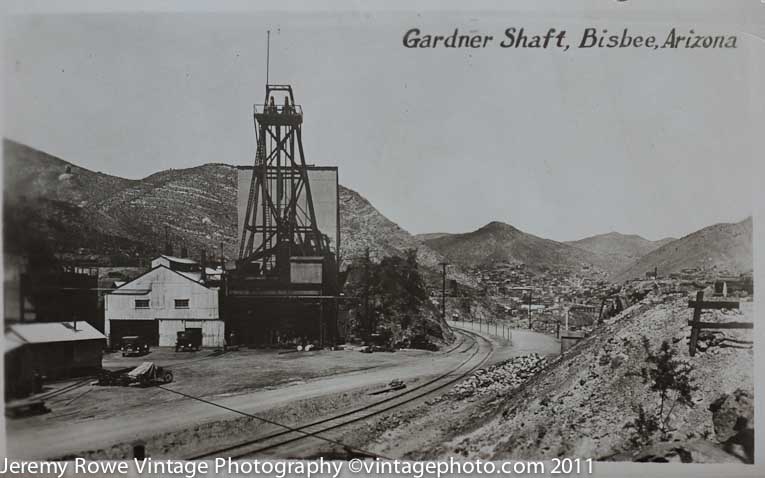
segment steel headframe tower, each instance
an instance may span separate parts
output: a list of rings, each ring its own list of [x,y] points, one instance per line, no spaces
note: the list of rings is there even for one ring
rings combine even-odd
[[[237,267],[289,281],[290,267],[290,256],[325,256],[330,253],[329,239],[318,230],[302,141],[303,111],[295,102],[291,85],[267,85],[264,104],[254,106],[254,115],[257,149],[242,232]]]

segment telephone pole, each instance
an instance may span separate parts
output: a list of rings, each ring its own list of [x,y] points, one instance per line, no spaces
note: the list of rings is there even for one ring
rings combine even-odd
[[[533,293],[533,285],[530,281],[529,288],[529,294],[528,315],[528,320],[529,324],[528,325],[529,329],[532,329],[532,315]]]
[[[365,326],[364,331],[366,336],[364,337],[366,341],[369,341],[374,330],[372,324],[372,320],[370,312],[370,305],[369,301],[371,276],[370,265],[371,267],[370,251],[368,247],[365,250],[364,258],[363,281],[363,297],[364,319]]]
[[[442,304],[441,302],[442,310],[442,318],[445,322],[446,320],[446,268],[448,264],[447,262],[441,262],[442,268]]]

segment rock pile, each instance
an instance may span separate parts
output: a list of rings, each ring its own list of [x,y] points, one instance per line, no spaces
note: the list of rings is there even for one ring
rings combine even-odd
[[[752,390],[736,389],[732,394],[723,394],[708,407],[712,414],[715,434],[718,442],[726,446],[727,451],[738,456],[747,463],[754,463],[754,394]]]
[[[480,369],[465,380],[456,385],[449,394],[450,398],[463,399],[492,392],[501,392],[518,387],[531,377],[540,372],[546,363],[546,359],[538,354],[530,354],[509,359],[484,369]]]

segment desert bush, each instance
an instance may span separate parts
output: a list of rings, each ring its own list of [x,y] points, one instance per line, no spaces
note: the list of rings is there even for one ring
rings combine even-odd
[[[629,425],[636,430],[632,438],[633,445],[646,445],[652,441],[657,432],[662,440],[667,440],[672,430],[671,423],[673,413],[678,405],[693,407],[692,394],[697,388],[693,383],[691,375],[693,368],[689,362],[678,358],[677,352],[665,339],[656,351],[652,348],[648,337],[642,337],[642,343],[646,356],[645,360],[646,366],[642,367],[639,374],[644,384],[649,386],[649,390],[655,393],[658,397],[658,405],[651,410],[647,409],[641,404],[635,408],[637,416]]]
[[[629,425],[634,428],[634,432],[629,441],[635,446],[640,448],[649,444],[652,442],[654,435],[659,429],[659,421],[656,415],[646,411],[642,404],[633,408],[637,416]]]

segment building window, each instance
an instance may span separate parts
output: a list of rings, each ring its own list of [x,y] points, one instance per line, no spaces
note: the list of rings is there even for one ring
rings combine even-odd
[[[189,299],[175,299],[175,308],[178,309],[188,309],[189,307]]]
[[[135,308],[138,309],[147,309],[150,307],[149,303],[149,299],[136,299],[135,302]]]

